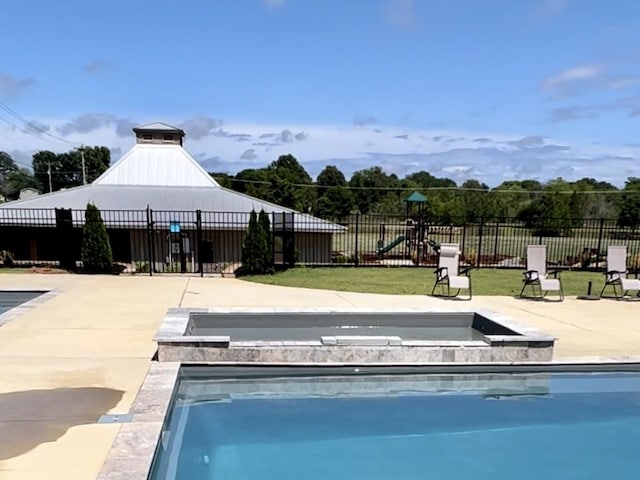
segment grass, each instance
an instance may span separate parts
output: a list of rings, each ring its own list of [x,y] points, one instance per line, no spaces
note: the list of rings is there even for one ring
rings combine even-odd
[[[31,270],[28,268],[8,267],[4,267],[0,266],[0,274],[16,274],[31,273]]]
[[[242,277],[248,281],[272,285],[369,293],[421,295],[431,292],[435,276],[432,268],[296,268],[272,275]],[[513,296],[519,294],[522,284],[522,272],[518,270],[488,269],[472,270],[471,275],[474,295],[494,296],[498,295]],[[599,293],[604,281],[604,273],[566,271],[561,273],[563,289],[566,296],[586,295],[588,282],[593,281],[592,293]]]

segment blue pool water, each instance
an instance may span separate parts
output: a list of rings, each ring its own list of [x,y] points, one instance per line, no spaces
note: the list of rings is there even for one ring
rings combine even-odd
[[[494,479],[640,479],[640,373],[604,373],[600,374],[436,375],[298,378],[227,380],[183,380],[156,458],[152,479],[207,480],[305,479],[309,480]]]
[[[41,295],[44,292],[36,291],[16,291],[0,290],[0,315],[11,309],[35,298]]]

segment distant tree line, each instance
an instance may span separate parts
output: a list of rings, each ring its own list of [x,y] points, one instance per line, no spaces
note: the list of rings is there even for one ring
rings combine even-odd
[[[224,187],[330,220],[342,221],[351,213],[404,215],[406,207],[405,200],[412,191],[420,191],[429,199],[424,207],[424,217],[446,224],[460,225],[466,223],[477,223],[482,219],[490,221],[520,220],[537,233],[548,235],[570,235],[572,228],[579,228],[585,218],[617,219],[619,226],[637,228],[640,224],[640,178],[629,177],[621,190],[609,183],[590,178],[585,178],[572,182],[559,178],[543,183],[536,180],[509,180],[493,188],[475,179],[469,179],[458,185],[453,179],[436,177],[425,171],[412,173],[402,178],[385,172],[378,166],[355,171],[349,179],[334,165],[325,166],[314,181],[293,155],[284,155],[264,168],[242,170],[235,175],[210,173]]]
[[[458,185],[453,179],[437,177],[426,171],[415,172],[401,178],[376,166],[358,170],[347,179],[337,166],[327,165],[314,180],[293,155],[281,155],[264,168],[245,169],[234,175],[223,173],[210,173],[222,186],[255,197],[333,221],[342,221],[352,213],[402,215],[405,211],[405,199],[413,191],[419,191],[427,196],[428,201],[424,207],[424,216],[444,224],[476,223],[483,219],[490,221],[519,219],[533,230],[546,235],[569,235],[574,228],[579,228],[583,218],[596,218],[617,219],[618,226],[636,229],[640,224],[640,177],[628,177],[622,190],[609,183],[586,177],[573,182],[559,178],[543,183],[536,180],[508,180],[493,188],[475,179],[469,179]],[[44,193],[49,191],[49,169],[51,169],[51,186],[53,191],[83,184],[81,151],[73,150],[65,153],[42,151],[33,155],[32,170],[20,166],[6,153],[0,151],[0,195],[7,200],[17,199],[21,189],[28,187],[35,188]],[[86,181],[91,183],[110,166],[109,148],[96,146],[84,148]]]

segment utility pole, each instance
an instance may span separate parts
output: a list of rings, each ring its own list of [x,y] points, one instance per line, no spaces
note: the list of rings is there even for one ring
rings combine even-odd
[[[47,174],[48,172],[49,189],[49,193],[52,193],[52,177],[51,166],[51,162],[49,162],[47,163],[48,167]]]
[[[82,174],[83,184],[85,185],[87,184],[86,177],[85,159],[84,154],[84,145],[80,145],[82,146],[77,149],[79,150],[81,154],[82,168]]]

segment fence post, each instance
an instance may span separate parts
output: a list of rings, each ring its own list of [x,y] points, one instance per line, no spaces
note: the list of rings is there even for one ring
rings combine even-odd
[[[478,243],[478,249],[476,263],[475,267],[480,267],[481,265],[481,255],[482,247],[483,231],[484,219],[481,215],[480,219],[479,230],[478,234],[479,238]]]
[[[196,241],[198,260],[198,268],[200,273],[201,279],[204,275],[203,268],[202,251],[201,253],[202,245],[202,229],[201,210],[197,209],[196,212]]]
[[[494,244],[494,252],[493,261],[494,265],[497,261],[498,243],[499,236],[500,220],[499,217],[496,221],[495,237]]]
[[[359,226],[360,212],[357,212],[355,216],[355,236],[354,261],[356,266],[360,265],[359,264],[359,254],[358,250],[359,244],[358,246],[359,240]]]
[[[467,230],[467,222],[465,218],[462,229],[461,252],[462,251],[466,258],[467,255],[465,254],[466,250]]]
[[[544,220],[543,218],[540,222],[540,228],[538,238],[538,244],[542,245],[542,239],[544,234],[545,224]]]
[[[598,240],[597,249],[597,253],[596,262],[598,262],[601,254],[601,250],[603,238],[603,232],[605,219],[604,218],[600,218],[599,227]]]
[[[149,275],[153,277],[153,271],[155,268],[154,255],[153,248],[154,250],[153,233],[153,218],[152,211],[148,205],[146,210],[147,222],[147,229],[148,251]]]

